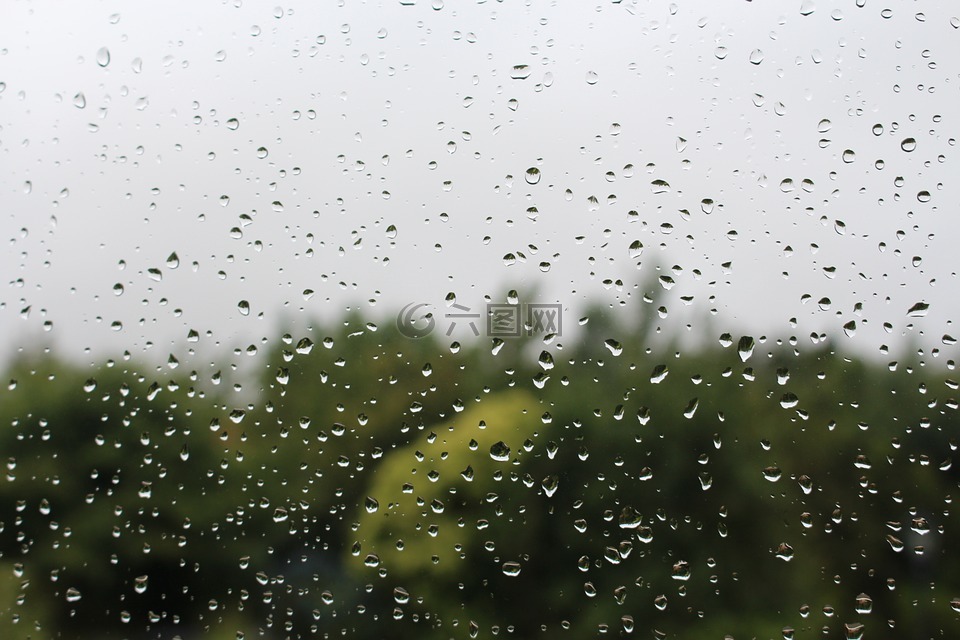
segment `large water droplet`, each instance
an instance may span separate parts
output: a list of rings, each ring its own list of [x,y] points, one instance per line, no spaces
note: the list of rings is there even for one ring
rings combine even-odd
[[[96,54],[96,63],[101,67],[105,67],[109,65],[110,61],[110,54],[109,50],[105,47],[101,47]]]
[[[510,76],[513,79],[519,80],[529,78],[531,71],[528,65],[522,64],[520,65],[516,65],[511,69]]]
[[[490,447],[490,456],[494,461],[504,462],[509,460],[511,448],[502,441],[499,441]]]

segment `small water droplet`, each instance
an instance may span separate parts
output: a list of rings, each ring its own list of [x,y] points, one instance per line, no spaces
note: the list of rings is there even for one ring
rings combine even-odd
[[[521,566],[519,562],[513,561],[506,561],[502,566],[502,570],[505,575],[512,577],[518,576],[521,571]]]
[[[80,591],[73,587],[69,587],[66,591],[65,595],[67,602],[76,602],[80,600],[82,596]]]
[[[96,63],[101,67],[107,67],[110,62],[110,54],[109,50],[105,47],[101,47],[96,54]]]
[[[236,118],[231,118],[226,121],[226,127],[230,130],[237,130],[239,126],[239,120]]]
[[[585,75],[585,80],[588,85],[595,85],[599,79],[599,75],[594,71],[588,71]]]
[[[539,169],[535,167],[531,167],[526,170],[525,175],[525,180],[528,184],[533,185],[537,184],[540,181],[541,173]]]

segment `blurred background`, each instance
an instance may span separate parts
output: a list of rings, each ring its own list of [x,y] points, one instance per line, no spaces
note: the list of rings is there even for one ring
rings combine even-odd
[[[957,298],[955,150],[960,19],[950,3],[928,1],[886,8],[861,0],[838,3],[452,2],[418,0],[260,5],[238,1],[156,7],[8,2],[0,30],[0,265],[6,284],[0,297],[0,357],[7,384],[0,393],[0,621],[3,637],[594,637],[948,637],[957,629],[960,593],[951,545],[957,425]],[[492,305],[558,305],[563,327],[516,326],[518,337],[497,334],[488,323]]]

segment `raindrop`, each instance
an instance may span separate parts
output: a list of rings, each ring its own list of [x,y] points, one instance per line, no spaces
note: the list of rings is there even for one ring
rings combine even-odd
[[[750,54],[749,58],[749,62],[752,64],[757,65],[761,64],[764,58],[762,50],[758,49],[754,49]]]
[[[502,570],[505,575],[512,577],[519,575],[521,571],[521,566],[519,562],[513,561],[506,561],[502,566]]]
[[[762,474],[765,479],[771,482],[777,482],[781,478],[782,474],[780,468],[774,466],[770,466],[763,469]]]
[[[249,315],[250,311],[250,307],[249,302],[245,300],[240,300],[237,306],[240,313],[245,316]]]
[[[616,340],[612,339],[608,339],[604,343],[606,347],[614,356],[618,356],[622,353],[623,349],[622,345]]]
[[[775,554],[777,558],[788,562],[792,560],[794,556],[794,550],[790,544],[784,543],[780,543],[777,549]]]
[[[656,179],[651,182],[652,189],[654,194],[659,194],[670,193],[671,187],[669,183],[661,179]]]
[[[547,497],[552,497],[558,489],[559,483],[559,478],[555,475],[551,475],[544,478],[541,483],[541,486],[544,492]]]
[[[524,64],[513,66],[510,75],[511,79],[520,80],[525,79],[529,77],[531,73],[529,66]]]
[[[237,130],[239,126],[239,120],[236,118],[231,118],[226,121],[226,127],[230,130]]]
[[[528,184],[533,185],[537,184],[540,180],[541,174],[539,170],[535,167],[531,167],[526,170],[525,175],[525,180]]]
[[[86,106],[86,100],[85,96],[83,92],[78,92],[73,98],[73,103],[75,107],[82,109]]]
[[[96,63],[101,67],[107,67],[110,62],[110,54],[109,50],[105,47],[101,47],[96,54]]]
[[[510,447],[506,445],[503,441],[499,441],[490,447],[490,456],[494,461],[504,462],[509,460],[510,452]]]
[[[906,152],[911,152],[915,150],[916,146],[916,141],[913,137],[908,137],[901,141],[901,149]]]
[[[929,308],[929,304],[922,302],[918,302],[911,306],[907,313],[908,317],[921,317],[926,316]]]
[[[662,382],[667,376],[669,372],[668,367],[664,364],[657,364],[653,369],[650,376],[650,382],[656,384]]]
[[[599,76],[596,72],[592,71],[588,71],[585,76],[586,83],[589,85],[594,85],[599,81]]]

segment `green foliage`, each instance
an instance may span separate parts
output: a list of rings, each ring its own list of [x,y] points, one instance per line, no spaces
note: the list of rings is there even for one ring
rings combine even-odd
[[[509,343],[494,353],[483,340],[461,346],[403,338],[389,322],[375,329],[359,317],[300,336],[286,336],[237,391],[204,383],[197,374],[120,362],[91,373],[47,358],[12,364],[9,387],[0,393],[0,449],[7,464],[0,486],[0,623],[3,637],[151,637],[200,633],[278,637],[523,637],[591,637],[599,631],[649,637],[782,637],[789,626],[797,638],[844,634],[844,626],[862,624],[878,635],[909,629],[915,637],[957,633],[958,615],[949,602],[960,594],[960,566],[949,542],[958,475],[953,463],[958,425],[951,364],[929,355],[886,366],[848,358],[822,345],[801,348],[757,339],[751,352],[728,346],[652,346],[650,326],[619,327],[593,312],[588,333],[574,345],[528,340]]]

